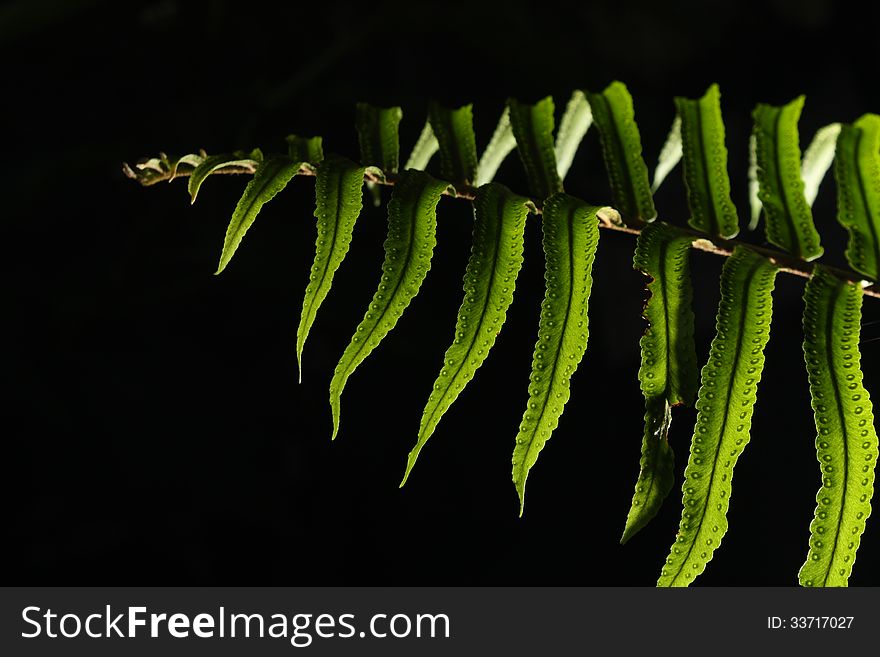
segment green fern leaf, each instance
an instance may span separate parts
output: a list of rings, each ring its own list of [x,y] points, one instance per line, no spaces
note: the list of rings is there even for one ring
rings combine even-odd
[[[455,184],[470,184],[474,179],[477,166],[477,154],[473,124],[472,105],[467,105],[453,110],[442,107],[432,102],[429,107],[429,120],[434,134],[439,144],[441,177]]]
[[[806,586],[846,586],[853,567],[861,536],[871,509],[875,468],[878,455],[878,442],[870,398],[862,383],[859,347],[862,289],[859,285],[840,280],[821,266],[817,266],[806,287],[804,321],[804,349],[817,430],[816,445],[823,483],[817,494],[817,505],[812,523],[809,555],[799,574],[800,584]]]
[[[295,135],[288,135],[286,139],[288,146],[288,154],[291,159],[307,163],[313,167],[317,167],[321,163],[324,158],[322,140],[321,136],[311,137],[302,137]]]
[[[510,121],[519,154],[524,166],[532,193],[539,199],[544,199],[552,194],[562,190],[562,183],[558,173],[552,136],[554,127],[554,106],[552,98],[548,96],[533,105],[524,104],[514,99],[508,99]]]
[[[751,418],[764,362],[763,350],[768,340],[772,311],[772,290],[778,269],[771,261],[744,247],[738,246],[723,267],[716,335],[712,342],[708,363],[703,367],[697,406],[698,414],[683,486],[683,513],[678,534],[659,578],[658,586],[687,586],[702,573],[727,530],[727,514],[731,492],[731,479],[736,462],[749,440]]]
[[[487,357],[505,321],[507,310],[512,302],[516,280],[523,262],[523,243],[525,223],[530,204],[527,199],[514,195],[505,187],[495,182],[479,188],[474,202],[475,216],[472,248],[464,279],[464,299],[458,312],[454,341],[444,355],[443,367],[433,386],[433,390],[422,415],[417,443],[409,455],[405,474],[401,486],[405,484],[421,450],[434,431],[441,418],[460,394]]]
[[[753,113],[758,186],[758,195],[766,214],[766,233],[768,241],[796,256],[809,262],[823,254],[819,235],[814,225],[811,211],[804,194],[804,183],[801,176],[801,157],[798,139],[798,122],[804,103],[804,97],[800,96],[784,106],[758,105]]]
[[[727,170],[727,150],[725,144],[725,134],[720,104],[720,92],[717,84],[712,84],[702,98],[695,100],[679,97],[674,99],[678,114],[682,120],[681,126],[684,164],[684,174],[691,216],[688,223],[696,229],[714,236],[730,239],[739,233],[738,215],[730,197],[730,183]]]
[[[490,141],[483,153],[478,163],[475,186],[479,187],[493,180],[501,164],[507,156],[516,146],[516,140],[511,125],[509,107],[505,107]]]
[[[257,168],[253,178],[247,185],[236,207],[227,230],[218,268],[215,275],[223,271],[233,256],[245,234],[264,205],[283,189],[300,170],[302,163],[283,156],[279,156],[263,160]]]
[[[754,231],[757,227],[759,222],[762,209],[762,205],[759,196],[759,192],[760,186],[758,178],[757,145],[756,135],[753,131],[749,139],[748,189],[750,210],[750,220],[748,226],[749,231]]]
[[[540,452],[556,427],[570,394],[570,379],[585,353],[588,337],[588,304],[592,282],[591,272],[599,237],[598,214],[601,208],[590,206],[567,194],[557,193],[546,200],[542,214],[543,244],[546,261],[545,270],[546,292],[541,308],[538,336],[533,358],[528,403],[520,425],[513,454],[513,478],[520,501],[520,515],[523,511],[526,479]]]
[[[430,121],[426,121],[425,125],[404,167],[406,169],[424,170],[434,155],[439,149],[439,144],[435,135],[431,127]]]
[[[192,174],[196,167],[203,162],[206,156],[203,151],[198,154],[193,153],[184,155],[174,161],[170,161],[170,175],[168,179],[170,183],[179,175],[187,173]]]
[[[578,147],[587,131],[592,123],[592,111],[584,93],[578,89],[572,94],[562,118],[556,137],[555,152],[558,173],[560,180],[564,179],[573,162]]]
[[[849,242],[846,252],[847,260],[854,269],[874,280],[880,279],[880,115],[867,114],[851,125],[844,125],[838,139],[835,172],[838,190],[838,222],[849,231]]]
[[[821,183],[832,164],[835,155],[836,143],[842,127],[841,123],[833,123],[819,129],[808,147],[804,152],[801,169],[801,174],[804,181],[804,195],[808,204],[812,207],[816,197]]]
[[[402,117],[401,107],[381,108],[372,106],[366,103],[357,103],[356,108],[356,128],[358,133],[361,156],[361,163],[366,166],[374,166],[387,173],[397,171],[399,164],[399,124]]]
[[[221,169],[229,167],[257,167],[263,159],[262,153],[259,149],[255,149],[247,156],[242,150],[231,154],[221,154],[205,157],[193,170],[188,182],[188,189],[191,199],[191,203],[195,203],[200,188],[205,179],[210,175]]]
[[[448,185],[421,171],[404,171],[395,185],[388,207],[388,235],[384,245],[385,251],[381,281],[364,317],[335,369],[330,388],[330,400],[333,417],[333,439],[337,435],[339,427],[341,395],[348,378],[394,327],[404,311],[417,293],[430,267],[431,258],[436,242],[436,206]]]
[[[672,126],[658,158],[658,162],[654,172],[654,176],[651,188],[652,193],[656,192],[661,184],[682,159],[683,155],[683,147],[681,129],[681,119],[680,115],[676,114]]]
[[[672,454],[667,438],[671,417],[670,405],[692,404],[696,392],[698,375],[694,337],[693,293],[688,259],[693,238],[666,224],[659,222],[646,226],[638,237],[633,266],[652,279],[648,285],[649,297],[642,313],[649,324],[640,342],[642,361],[638,376],[646,402],[646,410],[640,473],[621,543],[625,543],[654,517],[670,489],[674,479]]]
[[[588,93],[587,95],[600,136],[603,156],[612,192],[613,205],[620,213],[627,225],[638,226],[643,223],[653,221],[656,215],[647,167],[642,157],[641,139],[635,119],[632,99],[625,85],[620,82],[613,82],[601,93]]]
[[[315,215],[317,222],[316,252],[304,298],[301,317],[297,332],[297,358],[300,382],[302,378],[302,356],[304,345],[318,310],[329,292],[336,272],[348,252],[355,223],[362,209],[363,201],[362,193],[364,168],[344,158],[330,155],[317,170],[315,187],[316,199]]]

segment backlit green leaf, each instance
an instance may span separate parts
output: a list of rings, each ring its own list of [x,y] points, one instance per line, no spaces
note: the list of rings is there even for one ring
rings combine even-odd
[[[307,163],[314,167],[320,164],[324,158],[322,140],[321,136],[311,137],[303,137],[295,135],[288,135],[286,139],[288,146],[288,154],[291,159]]]
[[[591,273],[599,238],[598,213],[601,208],[588,205],[569,195],[558,193],[548,198],[543,208],[542,221],[546,290],[541,309],[537,343],[534,352],[529,390],[529,400],[520,425],[513,454],[513,478],[520,501],[520,511],[522,515],[527,476],[557,424],[570,395],[570,380],[586,350],[588,335],[588,304],[592,283]]]
[[[533,105],[522,103],[514,99],[508,99],[508,107],[511,125],[519,154],[525,169],[532,194],[539,199],[544,199],[552,194],[562,190],[562,183],[558,173],[553,140],[554,118],[554,106],[552,98],[548,96]]]
[[[655,170],[653,181],[651,188],[652,192],[656,192],[659,187],[671,171],[675,168],[682,158],[683,154],[683,147],[681,129],[681,117],[676,113],[672,126],[665,142],[661,150]]]
[[[444,355],[442,368],[435,382],[422,416],[417,444],[410,453],[402,486],[406,481],[422,448],[433,433],[441,418],[458,397],[487,357],[505,321],[523,259],[523,236],[529,205],[528,199],[514,195],[505,187],[495,182],[479,188],[474,202],[475,219],[471,252],[464,279],[464,298],[458,312],[454,341]]]
[[[479,187],[493,180],[501,164],[507,156],[516,146],[516,142],[510,122],[509,106],[505,106],[496,128],[490,141],[479,160],[476,177],[475,186]]]
[[[637,226],[655,219],[656,215],[647,167],[642,157],[642,147],[639,131],[636,125],[632,99],[625,85],[620,82],[613,82],[601,93],[587,93],[587,98],[592,109],[594,121],[599,131],[603,155],[612,194],[612,205],[620,212],[625,224]]]
[[[208,176],[222,169],[229,168],[244,168],[254,171],[264,159],[260,150],[256,149],[248,155],[241,151],[230,154],[221,154],[204,157],[201,161],[193,170],[188,182],[188,191],[191,197],[191,203],[195,203],[201,185]]]
[[[299,172],[302,163],[283,156],[277,156],[262,161],[257,168],[254,177],[247,185],[242,196],[237,205],[226,232],[222,253],[216,274],[223,271],[233,256],[245,234],[266,202],[270,200],[287,185],[290,180]]]
[[[657,586],[687,586],[702,573],[728,528],[727,513],[732,490],[731,485],[734,466],[749,440],[751,420],[756,398],[756,389],[762,373],[772,314],[772,290],[778,269],[770,261],[745,247],[738,246],[724,264],[721,281],[721,298],[717,320],[717,331],[710,348],[709,360],[702,370],[697,406],[698,414],[683,486],[683,511],[678,534],[663,567]]]
[[[566,107],[557,133],[555,151],[558,172],[560,180],[564,179],[573,162],[578,147],[592,122],[592,111],[584,93],[578,89],[572,95]]]
[[[330,388],[330,401],[333,414],[333,439],[337,435],[339,427],[341,395],[348,378],[394,327],[406,308],[415,296],[428,272],[436,240],[436,205],[448,185],[421,171],[403,171],[395,185],[388,207],[388,235],[384,245],[385,251],[381,280],[363,319],[335,369]]]
[[[838,222],[849,231],[849,243],[845,255],[852,268],[874,280],[880,279],[880,115],[867,114],[851,125],[844,125],[838,139],[835,163],[835,174],[838,191]]]
[[[433,156],[439,149],[439,144],[431,127],[430,121],[427,121],[404,167],[406,169],[424,170],[427,166]]]
[[[799,572],[799,582],[805,586],[847,586],[871,506],[878,445],[870,397],[862,383],[859,346],[861,316],[862,288],[857,284],[841,280],[819,265],[805,288],[804,349],[817,430],[816,445],[823,484],[816,495],[817,505],[811,527],[810,547],[806,562]]]
[[[804,192],[804,184],[801,174],[801,158],[797,125],[804,103],[804,97],[800,96],[784,106],[758,105],[753,112],[756,153],[757,175],[759,185],[758,194],[766,215],[765,229],[768,241],[796,256],[805,260],[813,260],[823,253],[819,235],[814,225],[812,214]]]
[[[356,126],[358,134],[361,154],[361,163],[366,166],[375,166],[387,173],[397,172],[399,164],[399,124],[402,117],[402,111],[400,107],[383,108],[375,107],[365,103],[358,103],[356,107]]]
[[[355,223],[362,209],[362,193],[364,168],[344,158],[332,155],[325,159],[317,171],[315,184],[316,202],[315,216],[317,220],[316,251],[304,297],[301,317],[297,332],[297,360],[301,381],[302,375],[302,354],[305,342],[318,310],[329,292],[336,272],[348,252]]]
[[[439,145],[441,177],[455,184],[470,184],[474,179],[477,166],[477,158],[475,137],[473,127],[472,105],[466,105],[455,110],[444,108],[432,102],[429,108],[429,120],[434,134]]]
[[[646,402],[646,424],[643,436],[641,466],[631,507],[621,542],[625,542],[656,515],[674,480],[672,451],[666,439],[671,419],[671,406],[683,404],[690,405],[696,393],[698,373],[694,340],[694,316],[692,308],[692,286],[689,263],[689,255],[693,238],[662,222],[647,225],[638,237],[633,266],[651,278],[647,286],[649,294],[643,313],[649,325],[640,341],[641,352],[640,383]]]
[[[694,228],[710,235],[730,239],[739,232],[737,212],[730,198],[730,184],[727,168],[727,150],[725,144],[725,134],[720,105],[720,93],[718,85],[712,84],[704,96],[697,100],[678,97],[674,99],[678,114],[682,121],[681,125],[684,165],[684,174],[691,216],[688,222]]]
[[[818,130],[803,156],[801,172],[804,183],[804,195],[808,204],[812,206],[818,193],[819,187],[834,159],[837,140],[842,126],[840,123],[833,123]]]

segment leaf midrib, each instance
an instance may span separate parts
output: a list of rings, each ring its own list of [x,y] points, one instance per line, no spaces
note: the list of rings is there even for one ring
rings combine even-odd
[[[780,125],[784,112],[783,108],[779,108],[774,119],[774,129],[773,152],[774,159],[776,164],[775,169],[775,176],[779,190],[779,194],[783,208],[783,219],[788,228],[790,237],[790,244],[793,254],[797,257],[801,257],[802,253],[800,239],[795,226],[793,217],[791,214],[787,193],[787,189],[784,185],[782,177],[782,159],[780,145]]]
[[[568,235],[569,276],[569,291],[565,314],[561,327],[561,331],[558,343],[560,347],[556,351],[547,389],[539,417],[535,424],[530,441],[521,465],[525,463],[531,455],[536,442],[535,438],[544,420],[552,390],[556,385],[556,374],[567,328],[574,295],[575,267],[573,236],[573,215],[577,208],[569,208],[566,220],[566,228]]]
[[[610,131],[611,148],[615,153],[614,159],[622,164],[622,181],[623,191],[630,211],[633,217],[637,217],[640,213],[634,190],[633,177],[626,154],[626,150],[623,141],[620,127],[617,121],[610,102],[604,93],[596,95],[601,98],[607,114]]]
[[[747,307],[741,312],[737,336],[737,342],[733,362],[727,388],[728,392],[725,404],[721,427],[718,433],[719,437],[713,460],[713,464],[707,489],[706,501],[703,507],[700,519],[687,553],[682,560],[678,572],[673,576],[671,581],[674,582],[678,579],[696,544],[706,517],[712,490],[714,485],[720,451],[724,439],[724,435],[730,414],[730,402],[732,394],[733,382],[736,378],[737,366],[742,349],[744,338],[744,329],[746,325]],[[750,268],[743,284],[743,298],[749,299],[748,291],[754,276],[763,263],[760,259],[756,259],[754,264]]]
[[[870,273],[876,276],[880,267],[880,242],[878,242],[878,236],[876,227],[873,220],[871,209],[868,202],[867,191],[862,174],[861,161],[860,153],[862,146],[863,128],[858,128],[856,132],[855,155],[855,171],[861,198],[865,213],[865,221],[867,225],[871,236],[875,262],[874,271]]]
[[[841,427],[843,451],[843,471],[841,504],[837,522],[833,545],[823,581],[823,585],[827,583],[830,578],[833,565],[836,560],[836,556],[847,498],[848,465],[848,436],[845,413],[839,388],[836,365],[833,348],[833,324],[835,307],[842,289],[842,283],[836,283],[831,292],[826,315],[826,334],[825,345],[830,374],[830,378]]]
[[[696,101],[696,131],[698,135],[699,143],[699,150],[702,167],[703,178],[706,186],[707,200],[706,208],[708,216],[709,226],[709,233],[715,235],[720,235],[720,220],[716,211],[714,191],[710,177],[709,168],[709,162],[707,156],[703,128],[702,105],[700,101]]]

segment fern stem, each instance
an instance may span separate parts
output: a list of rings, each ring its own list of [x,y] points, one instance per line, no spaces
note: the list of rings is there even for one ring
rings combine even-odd
[[[770,259],[783,272],[807,279],[811,277],[815,265],[777,250],[754,245],[735,239],[724,239],[682,226],[676,226],[683,233],[693,236],[692,248],[724,257],[731,256],[736,246],[742,245]],[[185,178],[191,175],[191,170],[166,171],[162,172],[150,168],[149,175],[145,175],[139,167],[133,168],[124,162],[122,169],[126,176],[137,181],[143,186],[150,186],[163,181],[170,181],[177,178]],[[610,213],[599,213],[600,228],[613,231],[636,235],[641,233],[641,227],[626,226],[616,221]],[[468,185],[449,186],[442,192],[445,196],[472,201],[476,198],[476,188]],[[378,174],[368,169],[364,175],[364,181],[379,185],[394,186],[399,178],[399,174],[391,173]],[[857,282],[864,284],[864,278],[857,273],[849,270],[823,265],[826,270],[845,280]],[[248,167],[237,166],[218,169],[213,174],[254,174],[253,170]],[[862,290],[866,296],[880,298],[880,283],[873,283]],[[301,176],[315,176],[317,171],[315,167],[304,165],[297,174]],[[539,201],[532,199],[533,213],[539,216],[542,212],[542,207]]]

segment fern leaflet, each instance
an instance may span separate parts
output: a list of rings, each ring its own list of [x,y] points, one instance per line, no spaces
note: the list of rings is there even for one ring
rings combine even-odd
[[[475,186],[479,187],[493,180],[501,164],[507,156],[516,146],[516,142],[511,125],[509,107],[506,105],[490,141],[479,160],[476,177]]]
[[[677,165],[683,157],[683,147],[681,129],[681,116],[676,114],[668,136],[661,150],[655,170],[651,189],[652,193],[657,191],[662,183],[671,172]]]
[[[514,99],[508,99],[510,121],[519,154],[524,166],[532,193],[539,199],[544,199],[554,193],[562,190],[562,184],[557,168],[552,134],[554,127],[554,105],[551,97],[547,97],[533,105],[524,104]]]
[[[804,333],[804,349],[817,430],[816,445],[823,483],[817,494],[817,505],[812,523],[809,555],[799,574],[800,584],[807,586],[847,586],[861,537],[871,509],[875,468],[878,454],[878,438],[874,426],[871,400],[862,383],[859,348],[862,290],[859,285],[842,281],[818,265],[805,290]]]
[[[441,177],[455,184],[469,184],[474,179],[477,165],[477,157],[475,137],[473,127],[472,105],[466,105],[454,110],[444,108],[432,102],[429,108],[429,120],[434,134],[439,145]]]
[[[838,221],[849,231],[849,242],[846,252],[847,260],[855,270],[875,280],[880,279],[880,115],[867,114],[851,125],[844,125],[838,139],[835,172],[838,189]]]
[[[819,129],[814,136],[804,153],[801,168],[801,175],[804,182],[804,195],[808,205],[812,206],[818,194],[819,187],[834,159],[836,144],[842,125],[838,123],[833,123]]]
[[[436,380],[422,416],[417,443],[409,455],[405,474],[401,486],[405,484],[421,450],[434,431],[441,418],[463,390],[487,357],[505,321],[507,310],[512,302],[516,280],[523,262],[523,246],[525,222],[530,203],[527,199],[514,195],[505,187],[495,182],[479,188],[474,202],[475,216],[472,248],[464,279],[464,298],[458,312],[454,341],[444,355],[443,366]]]
[[[555,148],[555,155],[557,163],[557,169],[560,180],[564,179],[573,162],[578,146],[592,123],[592,111],[584,93],[578,90],[573,93],[566,107],[557,134]]]
[[[604,161],[612,193],[613,205],[620,213],[627,225],[637,226],[645,222],[652,222],[656,216],[647,167],[642,157],[641,139],[635,120],[632,99],[625,85],[620,82],[613,82],[601,93],[587,93],[595,123],[599,131]]]
[[[324,160],[322,137],[303,137],[296,135],[288,135],[286,139],[288,146],[288,154],[290,158],[309,164],[313,168],[319,165]]]
[[[355,223],[362,209],[362,193],[364,169],[344,158],[330,155],[317,170],[315,191],[316,197],[316,208],[314,213],[317,220],[316,251],[304,297],[300,321],[297,332],[297,358],[300,382],[302,378],[302,356],[304,345],[318,310],[329,292],[336,272],[348,252]]]
[[[520,425],[513,454],[513,478],[520,501],[520,515],[523,511],[526,479],[540,452],[556,427],[570,394],[570,379],[585,353],[588,337],[588,304],[592,282],[591,273],[599,236],[597,215],[601,208],[588,205],[569,195],[558,193],[548,198],[544,206],[542,220],[546,291],[542,305],[529,389],[529,400]]]
[[[406,169],[424,170],[434,155],[439,149],[439,144],[431,127],[430,121],[427,121],[404,167]]]
[[[692,403],[697,389],[697,368],[694,334],[693,293],[688,259],[693,238],[666,224],[658,222],[645,227],[638,237],[634,259],[634,267],[653,279],[648,284],[649,295],[643,313],[649,324],[640,342],[642,361],[638,376],[646,403],[645,425],[639,475],[621,543],[625,543],[654,517],[674,482],[672,451],[666,438],[671,421],[671,406]]]
[[[704,569],[727,530],[727,518],[733,469],[748,440],[757,387],[764,365],[763,351],[768,340],[772,311],[772,291],[778,268],[767,259],[744,247],[737,247],[723,266],[716,335],[711,344],[709,360],[703,368],[697,406],[698,414],[683,486],[683,511],[679,531],[658,581],[658,586],[688,586]]]
[[[811,211],[804,194],[804,183],[801,176],[801,158],[799,146],[797,125],[804,103],[804,97],[800,96],[784,106],[758,105],[753,112],[758,195],[766,214],[766,233],[768,241],[796,256],[809,262],[823,254],[819,235],[814,225]]]
[[[263,160],[257,168],[253,178],[247,185],[234,211],[226,233],[218,268],[215,274],[220,274],[226,267],[236,251],[241,241],[265,203],[272,199],[276,194],[286,187],[287,183],[299,172],[302,163],[283,156],[278,156]]]
[[[684,164],[684,175],[691,214],[689,225],[710,235],[730,239],[739,233],[739,224],[736,210],[730,198],[730,184],[727,169],[727,150],[725,144],[725,134],[720,105],[720,92],[717,84],[712,84],[703,97],[697,100],[676,97],[675,102],[681,124]]]
[[[205,157],[194,166],[188,182],[188,189],[191,199],[191,203],[195,203],[198,192],[202,184],[207,177],[218,170],[229,167],[239,167],[248,166],[256,168],[263,159],[262,152],[258,149],[254,149],[248,156],[242,150],[231,154],[221,154]],[[178,172],[178,168],[181,163],[189,163],[195,161],[185,159],[193,156],[185,156],[174,163],[170,179],[174,179]]]
[[[394,327],[406,308],[415,296],[428,272],[436,240],[436,207],[442,194],[447,189],[447,183],[436,180],[426,173],[417,171],[404,171],[395,186],[388,207],[388,235],[384,245],[385,251],[381,281],[364,317],[335,369],[330,388],[330,400],[333,417],[333,439],[337,435],[339,427],[341,395],[348,378]]]
[[[375,107],[365,103],[358,103],[356,107],[356,128],[358,133],[361,155],[361,163],[367,166],[374,166],[385,172],[397,172],[399,163],[399,124],[402,117],[402,111],[400,107],[383,108]]]

